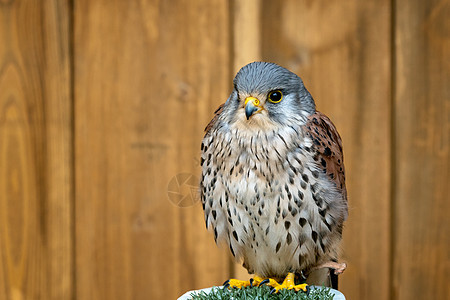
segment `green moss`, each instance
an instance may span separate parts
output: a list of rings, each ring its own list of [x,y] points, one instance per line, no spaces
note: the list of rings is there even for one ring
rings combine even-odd
[[[216,287],[213,288],[209,294],[202,292],[195,294],[191,294],[192,298],[196,300],[220,300],[231,299],[238,300],[242,299],[251,300],[251,299],[258,300],[266,299],[271,300],[277,300],[281,299],[286,300],[331,300],[335,296],[331,294],[329,288],[315,289],[311,289],[308,295],[302,291],[296,292],[293,290],[282,290],[276,294],[270,294],[271,288],[267,286],[262,286],[260,287],[249,287],[241,289],[227,289]]]

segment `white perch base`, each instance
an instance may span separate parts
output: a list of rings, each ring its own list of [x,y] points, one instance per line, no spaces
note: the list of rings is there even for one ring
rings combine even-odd
[[[212,287],[203,289],[197,290],[195,290],[187,292],[177,299],[180,300],[188,300],[192,299],[190,295],[193,293],[197,293],[203,291],[206,293],[208,293],[211,291]],[[330,294],[331,292],[334,296],[333,300],[345,300],[345,296],[340,292],[339,291],[334,289],[330,289]],[[311,286],[311,288],[323,288],[321,287],[315,286]],[[218,287],[221,288],[222,288],[222,286]]]

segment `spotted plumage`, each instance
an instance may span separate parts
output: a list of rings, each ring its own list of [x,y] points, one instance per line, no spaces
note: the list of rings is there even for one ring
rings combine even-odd
[[[298,76],[275,64],[256,62],[245,66],[239,71],[234,80],[234,89],[226,102],[218,108],[214,117],[205,129],[206,133],[201,146],[202,153],[201,157],[202,173],[200,189],[207,228],[213,231],[216,242],[227,244],[231,252],[249,271],[263,277],[282,278],[289,272],[305,274],[324,263],[337,260],[339,243],[341,239],[343,223],[347,217],[347,204],[341,138],[331,121],[323,114],[316,110],[314,101]]]

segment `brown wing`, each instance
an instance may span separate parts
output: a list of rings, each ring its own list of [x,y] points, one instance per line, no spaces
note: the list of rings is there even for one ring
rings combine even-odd
[[[214,113],[215,114],[213,118],[208,124],[205,128],[204,130],[205,132],[205,136],[207,136],[211,128],[213,127],[217,120],[219,116],[222,112],[223,110],[224,104],[221,104],[216,110]]]
[[[345,183],[345,173],[343,159],[342,141],[340,136],[334,125],[328,117],[319,111],[315,111],[317,112],[308,117],[308,121],[305,126],[307,135],[313,140],[313,148],[317,151],[314,158],[322,169],[335,184],[342,194],[345,200],[347,200],[347,193]]]

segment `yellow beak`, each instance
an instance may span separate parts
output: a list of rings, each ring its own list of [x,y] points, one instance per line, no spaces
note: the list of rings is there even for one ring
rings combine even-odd
[[[255,113],[257,113],[261,111],[262,109],[260,106],[260,100],[254,97],[247,97],[245,100],[245,102],[244,107],[247,120]]]

